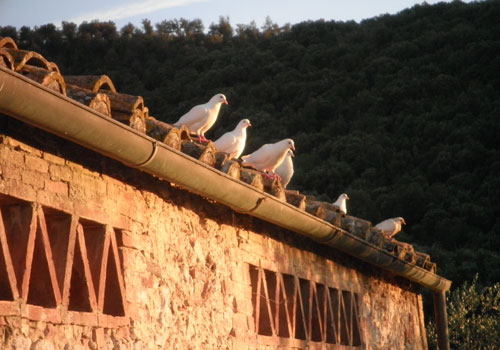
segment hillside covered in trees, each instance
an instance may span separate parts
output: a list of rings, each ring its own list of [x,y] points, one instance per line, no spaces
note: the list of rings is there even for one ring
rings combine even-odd
[[[52,24],[34,28],[0,27],[0,36],[11,36],[22,49],[35,50],[58,64],[63,75],[104,74],[109,75],[120,91],[143,96],[152,116],[173,123],[193,105],[206,102],[214,93],[223,92],[230,104],[224,107],[214,128],[206,136],[213,139],[235,126],[241,118],[249,118],[253,126],[248,132],[247,153],[266,143],[291,136],[296,144],[295,175],[289,187],[333,202],[342,191],[349,194],[348,210],[350,214],[376,223],[388,217],[403,216],[408,224],[397,238],[412,243],[421,251],[429,253],[438,264],[440,274],[459,284],[479,273],[480,282],[487,285],[500,281],[500,23],[500,1],[490,0],[467,4],[457,1],[432,5],[422,4],[393,15],[385,15],[360,22],[315,21],[279,27],[270,20],[260,29],[253,23],[233,26],[225,16],[207,28],[198,20],[167,20],[154,24],[145,18],[140,29],[130,24],[118,30],[113,22],[63,23],[61,29]]]

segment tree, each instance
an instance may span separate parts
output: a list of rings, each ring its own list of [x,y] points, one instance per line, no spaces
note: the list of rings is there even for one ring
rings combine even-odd
[[[481,287],[478,282],[478,275],[476,275],[471,283],[467,282],[449,294],[447,305],[450,340],[450,344],[453,349],[460,350],[496,350],[500,348],[500,282],[488,287]],[[434,322],[430,322],[427,327],[430,349],[437,349],[437,339],[436,328]]]
[[[210,35],[215,39],[221,39],[224,41],[228,41],[233,37],[234,31],[230,23],[229,17],[220,16],[219,19],[219,23],[217,24],[212,23],[209,28],[209,35]]]
[[[154,34],[154,29],[152,25],[150,20],[148,19],[143,19],[142,22],[144,34],[147,36],[150,36]]]

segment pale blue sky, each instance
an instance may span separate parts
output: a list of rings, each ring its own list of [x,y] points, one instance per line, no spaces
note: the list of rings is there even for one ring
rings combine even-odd
[[[147,18],[154,24],[165,20],[184,18],[191,20],[199,18],[207,29],[211,23],[218,23],[220,16],[228,16],[233,27],[237,24],[249,24],[253,19],[260,28],[268,15],[279,26],[289,23],[293,24],[308,20],[316,20],[321,19],[343,21],[354,20],[358,22],[363,19],[370,18],[387,13],[394,14],[404,9],[423,2],[416,0],[250,0],[243,1],[237,0],[88,0],[82,1],[64,0],[0,0],[0,26],[12,25],[19,28],[25,25],[33,28],[50,22],[60,27],[62,20],[79,24],[83,21],[91,21],[95,19],[106,21],[110,20],[116,23],[118,29],[130,22],[140,28],[142,19]],[[434,4],[442,1],[436,0],[427,0],[427,4]]]

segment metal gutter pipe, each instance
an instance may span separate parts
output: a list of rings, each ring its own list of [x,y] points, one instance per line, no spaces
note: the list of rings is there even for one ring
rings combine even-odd
[[[446,304],[446,296],[444,290],[439,292],[434,292],[433,295],[434,310],[436,326],[438,345],[439,350],[450,350],[449,336],[447,315]]]
[[[228,176],[220,171],[130,128],[79,103],[5,68],[0,67],[0,112],[95,151],[128,165],[177,184],[188,190],[217,201],[232,208],[236,211],[254,216],[323,243],[420,284],[434,291],[445,291],[449,289],[451,282],[431,272],[406,262],[375,246],[333,225],[234,178]]]

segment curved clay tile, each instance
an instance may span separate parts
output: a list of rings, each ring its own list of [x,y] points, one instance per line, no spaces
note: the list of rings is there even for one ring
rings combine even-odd
[[[415,264],[420,267],[425,268],[425,266],[427,266],[431,263],[430,256],[427,254],[420,252],[415,252],[416,256],[416,260]]]
[[[113,109],[113,102],[110,98],[111,102],[111,114],[112,118],[123,123],[123,124],[127,125],[136,130],[142,133],[146,133],[146,124],[144,116],[142,111],[138,109],[134,110],[131,112],[124,112],[117,110]]]
[[[299,193],[299,191],[287,190],[285,190],[286,197],[286,201],[291,204],[302,210],[306,210],[306,196],[302,194]]]
[[[46,69],[26,64],[18,72],[48,88],[58,92],[66,96],[66,85],[64,80],[62,76],[58,72],[52,71]]]
[[[146,122],[143,111],[144,107],[144,102],[142,97],[102,90],[100,92],[104,93],[109,97],[111,105],[111,114],[112,118],[121,122],[137,130],[142,133],[146,133]]]
[[[109,98],[106,94],[98,92],[93,92],[87,89],[82,88],[78,86],[67,84],[67,96],[111,118],[111,104]]]
[[[183,125],[181,128],[177,128],[167,123],[162,122],[151,116],[145,116],[146,128],[146,134],[151,137],[162,142],[171,147],[177,150],[181,150],[181,142],[184,140],[190,140],[189,132],[187,128]]]
[[[246,183],[262,191],[264,190],[263,177],[261,173],[255,170],[254,170],[247,168],[241,168],[240,172],[241,180]]]
[[[66,76],[64,77],[67,83],[85,88],[93,92],[99,92],[100,90],[104,90],[109,91],[115,93],[117,92],[115,87],[113,83],[110,78],[106,75],[89,75],[85,76]]]
[[[50,71],[50,65],[48,61],[41,55],[37,53],[32,51],[21,50],[17,50],[6,48],[12,56],[14,60],[15,64],[15,68],[14,70],[18,72],[22,70],[25,65],[29,65],[38,67],[43,68]]]
[[[9,51],[4,48],[0,48],[0,65],[12,70],[14,69],[14,60],[12,57],[12,56]]]
[[[286,202],[286,197],[285,190],[282,185],[280,181],[276,179],[272,179],[265,177],[263,177],[264,189],[265,192],[270,194],[281,200]]]
[[[141,96],[137,96],[114,92],[101,90],[101,92],[107,94],[111,102],[111,106],[112,110],[121,112],[126,113],[132,113],[137,110],[143,112],[144,104],[143,98]]]
[[[61,74],[60,70],[57,64],[53,62],[48,62],[49,66],[49,70],[52,71],[54,71],[60,74]]]
[[[0,37],[0,48],[8,48],[17,50],[18,49],[17,45],[13,39],[9,37]]]
[[[89,107],[107,116],[111,117],[111,113],[110,102],[109,98],[106,94],[98,92],[97,94],[96,92],[95,98],[90,101]]]
[[[215,156],[216,156],[216,162],[215,167],[222,172],[231,177],[236,179],[240,179],[241,173],[241,165],[237,161],[229,160],[227,153],[223,152],[217,152]]]
[[[190,141],[183,141],[181,147],[182,152],[189,155],[210,166],[215,166],[216,160],[215,156],[216,152],[215,145],[210,141],[207,145],[203,145]]]

